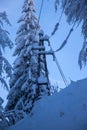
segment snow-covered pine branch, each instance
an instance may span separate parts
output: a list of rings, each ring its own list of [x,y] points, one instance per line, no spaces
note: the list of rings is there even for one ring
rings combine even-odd
[[[84,41],[83,46],[79,54],[78,65],[79,63],[80,69],[84,66],[82,65],[86,65],[87,59],[87,41]]]
[[[5,78],[0,77],[0,81],[4,89],[5,88],[8,92],[9,89],[7,84],[5,80],[3,79]]]
[[[69,24],[72,24],[76,22],[78,26],[81,22],[82,26],[82,33],[84,37],[84,40],[87,39],[87,1],[85,0],[61,0],[63,1],[59,0],[60,1],[55,0],[55,7],[57,11],[58,2],[62,8],[63,10],[64,8],[64,12],[67,17],[67,20]],[[87,52],[86,52],[87,50],[87,44],[85,47],[82,47],[79,57],[79,62],[80,68],[82,67],[85,62],[86,64],[87,58]],[[84,46],[84,42],[83,45]],[[86,51],[84,51],[85,49]]]
[[[13,44],[8,35],[10,34],[5,30],[1,28],[3,27],[0,26],[0,47],[1,45],[0,49],[1,47],[4,51],[5,47],[9,47],[11,49],[13,46]]]
[[[8,23],[6,24],[11,25],[7,17],[6,12],[0,12],[0,81],[1,85],[3,85],[8,91],[8,87],[5,79],[8,77],[12,78],[11,77],[12,72],[12,68],[10,64],[7,59],[3,56],[3,53],[6,47],[10,48],[10,50],[13,46],[13,44],[8,35],[9,35],[8,31],[4,29],[4,23]]]
[[[5,22],[10,25],[11,25],[7,17],[7,15],[5,11],[4,12],[0,12],[0,22],[2,26],[3,24],[3,22]]]
[[[3,105],[3,101],[4,102],[2,98],[0,96],[0,130],[4,130],[7,126],[7,122],[4,117],[2,103]]]

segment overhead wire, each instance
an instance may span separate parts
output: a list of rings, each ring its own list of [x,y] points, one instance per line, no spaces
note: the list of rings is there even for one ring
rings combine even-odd
[[[68,83],[62,69],[61,68],[61,67],[54,52],[50,43],[50,40],[49,43],[50,48],[53,53],[53,57],[58,69],[60,73],[64,83],[67,88],[68,84]]]
[[[76,24],[78,18],[83,8],[82,8],[78,15],[78,16],[74,22],[74,23],[68,34],[66,38],[58,49],[55,51],[53,52],[57,52],[61,50],[66,44],[70,36],[74,29],[74,27]],[[80,19],[76,27],[77,28],[78,27],[81,21]],[[62,13],[64,11],[66,4],[66,2],[64,6]]]
[[[57,50],[56,51],[53,51],[52,47],[49,40],[49,46],[50,46],[50,48],[53,51],[53,58],[55,59],[56,64],[59,71],[66,87],[68,86],[68,82],[67,82],[66,78],[63,72],[63,70],[61,69],[61,66],[59,65],[59,63],[55,55],[55,53]],[[51,34],[50,39],[55,33],[58,29],[60,22],[61,21],[62,17],[65,8],[65,5],[61,13],[59,20],[56,24],[53,31]],[[40,22],[41,14],[42,13],[43,4],[44,0],[42,0],[42,2],[41,2],[40,12],[39,11],[38,24]],[[70,34],[67,36],[67,40]],[[66,5],[66,4],[65,4]]]
[[[66,4],[66,2],[62,10],[61,14],[57,23],[56,23],[54,28],[51,34],[50,38],[55,34],[58,29],[59,26],[63,15]]]
[[[74,29],[74,28],[76,21],[75,21],[68,34],[66,37],[66,38],[62,43],[59,48],[54,51],[53,50],[51,45],[49,41],[50,49],[52,50],[53,54],[53,56],[57,65],[59,71],[65,84],[65,86],[68,86],[68,83],[62,69],[61,70],[61,66],[60,66],[58,61],[55,55],[55,53],[61,50],[66,44]],[[49,38],[50,39],[54,34],[55,36],[55,34],[59,27],[63,14],[66,6],[66,1],[65,4],[62,10],[61,14],[57,23],[56,23],[54,28]],[[43,5],[44,0],[42,0],[41,4],[40,11],[38,19],[38,23],[39,23],[42,11]],[[79,22],[77,26],[78,26],[80,22]]]
[[[76,22],[75,22],[69,32],[66,38],[62,43],[59,48],[54,51],[55,52],[57,52],[61,50],[66,44],[72,32],[73,32],[74,28]]]
[[[63,8],[60,16],[58,21],[55,26],[52,32],[50,38],[49,36],[49,40],[56,32],[57,31],[61,21],[62,17],[63,14],[66,6],[66,1],[65,4]],[[75,25],[75,23],[74,23],[68,34],[66,38],[58,49],[53,52],[57,52],[61,50],[66,44],[70,36],[74,29],[73,29]],[[38,23],[39,23],[41,16],[43,6],[44,0],[42,0],[41,3],[39,15],[38,19]]]
[[[44,0],[42,0],[41,3],[39,15],[38,20],[38,24],[40,21],[41,15],[43,6]]]

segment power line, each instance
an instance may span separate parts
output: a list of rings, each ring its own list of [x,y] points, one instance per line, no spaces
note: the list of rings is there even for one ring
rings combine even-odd
[[[58,29],[59,26],[63,15],[66,4],[66,2],[62,10],[61,14],[57,23],[56,23],[54,28],[51,34],[50,38],[55,34]]]
[[[58,49],[55,51],[53,52],[57,52],[61,50],[66,44],[70,36],[74,29],[75,23],[74,23],[68,34],[66,38]]]
[[[40,21],[41,15],[43,6],[44,0],[42,0],[40,8],[40,9],[38,20],[38,24]]]
[[[68,86],[68,83],[62,69],[61,70],[61,66],[60,66],[58,61],[56,57],[54,52],[50,43],[50,41],[48,41],[49,43],[50,49],[51,49],[53,53],[53,57],[57,66],[58,69],[60,73],[66,87]]]
[[[55,52],[57,52],[63,48],[67,42],[67,41],[69,38],[73,30],[73,28],[75,24],[74,24],[72,28],[70,30],[66,38],[60,47],[55,51],[54,52],[51,45],[49,40],[50,49],[53,51],[53,56],[55,60],[57,66],[62,78],[66,87],[68,86],[68,83],[62,69],[61,70],[61,66],[60,66],[58,61],[55,55]],[[60,16],[58,21],[55,26],[53,32],[51,34],[50,38],[55,34],[58,29],[59,26],[62,18],[62,14],[63,15],[66,4],[65,4]],[[44,0],[42,0],[40,10],[38,20],[38,24],[40,21],[42,11],[43,5]]]

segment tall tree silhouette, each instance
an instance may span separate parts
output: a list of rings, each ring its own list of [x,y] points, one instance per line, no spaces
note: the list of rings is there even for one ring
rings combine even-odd
[[[22,11],[23,15],[22,16],[18,21],[18,23],[22,23],[19,28],[17,32],[16,42],[16,46],[14,54],[17,58],[16,59],[14,62],[14,72],[10,82],[10,89],[11,87],[8,97],[8,102],[6,106],[6,110],[10,110],[14,109],[21,110],[28,112],[30,112],[32,108],[34,103],[39,97],[43,95],[47,95],[50,93],[49,84],[48,72],[46,62],[46,58],[45,54],[40,54],[44,48],[44,42],[43,35],[44,37],[43,31],[40,31],[40,27],[38,22],[38,18],[36,17],[35,12],[34,4],[33,0],[25,0]]]

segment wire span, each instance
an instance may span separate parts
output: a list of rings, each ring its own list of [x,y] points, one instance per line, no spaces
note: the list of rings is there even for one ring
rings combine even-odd
[[[56,23],[54,28],[51,34],[50,39],[54,34],[55,36],[56,31],[57,31],[61,21],[65,8],[66,4],[66,2],[62,10],[61,14],[57,23]]]
[[[49,40],[49,44],[51,51],[52,49],[53,55],[53,57],[59,71],[64,83],[67,88],[68,84],[68,83],[62,69],[61,70],[61,66],[60,66],[58,61],[55,55],[55,52],[54,52],[50,43],[50,42]]]
[[[74,23],[68,34],[66,38],[58,49],[55,51],[53,52],[57,52],[61,50],[66,44],[70,36],[74,29],[75,23]]]
[[[40,10],[38,20],[38,24],[40,21],[41,15],[43,6],[44,0],[42,0]]]

